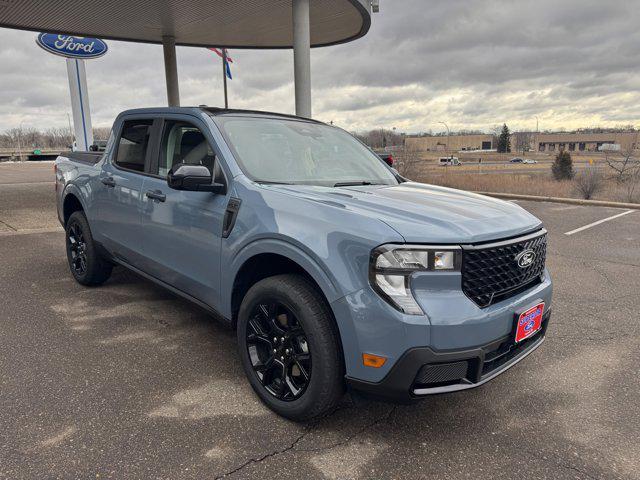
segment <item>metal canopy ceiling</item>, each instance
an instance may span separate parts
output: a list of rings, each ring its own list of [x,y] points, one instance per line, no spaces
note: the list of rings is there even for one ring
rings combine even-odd
[[[153,43],[162,43],[162,36],[173,36],[177,45],[196,46],[216,46],[234,48],[291,48],[293,44],[292,9],[292,0],[64,0],[54,1],[32,0],[0,0],[0,27],[112,39]],[[310,7],[310,28],[311,46],[322,46],[350,41],[366,34],[370,26],[369,0],[312,0]]]

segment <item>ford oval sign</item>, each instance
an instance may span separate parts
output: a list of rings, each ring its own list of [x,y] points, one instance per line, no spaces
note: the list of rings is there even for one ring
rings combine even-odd
[[[517,255],[515,259],[517,263],[520,268],[527,268],[531,266],[534,262],[536,255],[534,251],[530,249],[527,249]]]
[[[108,49],[107,44],[102,40],[94,38],[44,33],[38,35],[36,42],[40,47],[49,52],[58,55],[71,58],[88,59],[100,57],[106,53]]]

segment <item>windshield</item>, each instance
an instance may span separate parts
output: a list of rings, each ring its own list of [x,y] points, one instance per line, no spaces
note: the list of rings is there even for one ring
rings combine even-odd
[[[294,120],[252,117],[217,116],[215,119],[231,147],[244,173],[254,181],[268,183],[304,184],[332,186],[361,185],[377,184],[394,185],[399,183],[393,174],[376,155],[345,131],[326,125]]]

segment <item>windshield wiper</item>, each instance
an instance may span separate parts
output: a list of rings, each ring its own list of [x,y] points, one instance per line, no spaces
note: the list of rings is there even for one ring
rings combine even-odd
[[[334,184],[334,187],[356,186],[360,186],[379,185],[384,185],[380,183],[376,183],[368,181],[354,181],[352,182],[339,182]]]
[[[255,180],[255,183],[269,185],[293,185],[293,183],[287,182],[272,181],[264,180]]]

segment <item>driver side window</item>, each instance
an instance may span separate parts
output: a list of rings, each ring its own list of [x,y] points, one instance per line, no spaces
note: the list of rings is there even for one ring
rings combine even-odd
[[[186,122],[178,121],[166,121],[164,127],[163,135],[161,145],[158,166],[158,175],[165,177],[175,165],[182,163],[196,165],[205,165],[209,170],[209,172],[213,174],[216,161],[216,155],[203,133],[195,126]]]

